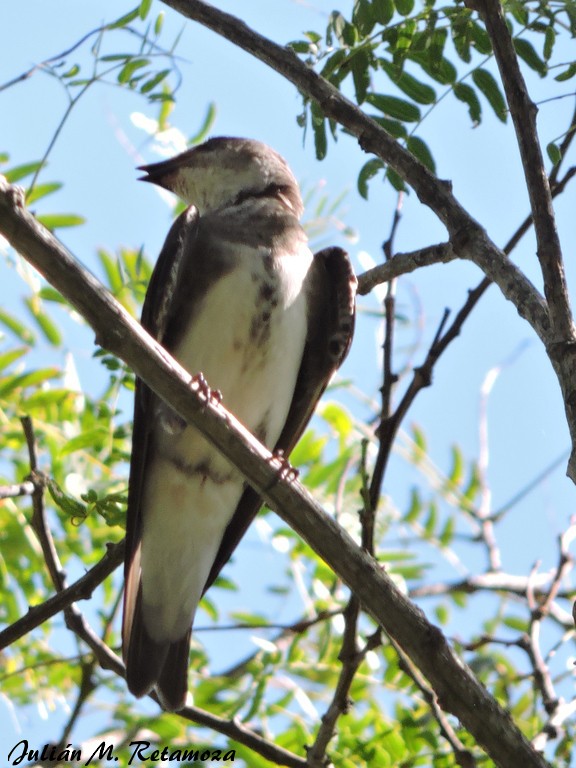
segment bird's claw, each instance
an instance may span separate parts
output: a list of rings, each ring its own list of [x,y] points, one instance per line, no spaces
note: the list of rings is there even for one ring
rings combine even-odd
[[[283,450],[280,449],[273,452],[272,462],[278,465],[279,469],[278,472],[280,480],[285,480],[289,482],[292,482],[298,479],[299,475],[299,470],[291,465]]]
[[[222,394],[219,390],[211,389],[207,381],[202,372],[200,372],[191,376],[191,383],[197,390],[200,395],[209,403],[220,405],[222,402]]]

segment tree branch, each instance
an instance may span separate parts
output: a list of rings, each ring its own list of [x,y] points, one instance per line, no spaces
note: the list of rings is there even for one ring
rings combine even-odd
[[[83,576],[65,589],[59,592],[38,606],[31,607],[24,616],[0,632],[0,651],[14,642],[75,602],[85,599],[89,599],[97,586],[123,562],[125,549],[124,540],[116,544],[109,544],[106,553],[100,561]]]
[[[537,243],[537,251],[544,282],[544,291],[548,304],[553,336],[560,342],[574,336],[574,329],[559,238],[556,227],[550,187],[538,138],[536,120],[537,108],[530,98],[519,65],[510,31],[505,20],[500,0],[481,0],[479,6],[492,46],[503,84],[516,134],[530,201]]]
[[[454,252],[451,243],[447,242],[430,246],[407,253],[398,253],[383,263],[369,270],[358,276],[358,283],[357,294],[366,295],[376,286],[400,276],[414,271],[419,268],[439,263],[448,263],[458,258],[458,254]]]
[[[533,748],[509,716],[456,655],[440,630],[429,622],[421,611],[406,598],[374,559],[361,550],[352,539],[312,498],[296,480],[286,478],[277,459],[266,449],[215,399],[206,396],[192,378],[121,306],[22,205],[22,196],[0,179],[0,229],[16,249],[21,253],[66,297],[94,328],[99,343],[122,359],[166,402],[188,423],[192,424],[239,469],[247,480],[262,496],[302,537],[352,590],[369,613],[404,650],[433,686],[444,709],[455,714],[499,767],[505,768],[520,763],[526,768],[545,768],[546,762]]]

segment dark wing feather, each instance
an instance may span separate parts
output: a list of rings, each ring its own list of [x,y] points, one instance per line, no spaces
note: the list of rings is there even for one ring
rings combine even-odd
[[[138,378],[136,383],[126,531],[125,582],[122,636],[128,686],[135,695],[141,696],[148,692],[158,680],[163,680],[163,668],[170,667],[172,676],[180,675],[180,685],[163,690],[176,691],[178,695],[166,696],[163,705],[169,709],[181,708],[187,691],[181,691],[183,679],[185,685],[188,662],[188,636],[177,643],[160,645],[154,642],[147,633],[141,616],[140,557],[140,544],[142,533],[142,496],[153,437],[153,414],[157,396]],[[198,214],[195,208],[188,208],[172,225],[153,272],[142,311],[142,325],[154,338],[163,343],[169,332],[177,301],[176,287],[198,232]]]
[[[357,281],[346,252],[339,248],[334,247],[325,249],[315,254],[314,261],[307,278],[307,289],[309,296],[308,334],[294,394],[285,426],[275,446],[275,450],[282,450],[286,458],[294,447],[312,416],[318,401],[334,373],[346,357],[353,337],[355,313],[355,298]],[[210,587],[244,535],[262,504],[262,500],[254,489],[246,487],[232,519],[227,528],[203,592]]]

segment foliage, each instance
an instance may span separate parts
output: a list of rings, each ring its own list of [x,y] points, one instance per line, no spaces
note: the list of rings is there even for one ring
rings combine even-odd
[[[307,32],[303,39],[290,43],[293,49],[335,86],[350,92],[357,105],[366,105],[366,111],[393,136],[399,140],[428,168],[435,170],[433,152],[417,133],[424,127],[426,119],[446,98],[454,98],[464,106],[474,127],[483,121],[485,105],[489,107],[500,121],[506,122],[508,116],[505,95],[492,67],[492,43],[483,23],[471,4],[439,6],[434,2],[355,0],[350,19],[338,10],[332,13],[324,36],[316,32]],[[573,38],[576,33],[576,17],[572,3],[562,3],[557,6],[527,2],[507,3],[509,23],[513,31],[516,53],[524,64],[542,77],[553,77],[558,81],[570,80],[576,73],[573,63],[566,65],[556,52],[556,38],[567,30]],[[317,157],[322,158],[327,154],[329,132],[336,138],[339,126],[325,118],[317,106],[304,98],[304,111],[299,118],[300,124],[312,126]],[[368,194],[367,181],[383,170],[389,182],[398,190],[407,190],[405,183],[394,170],[373,158],[364,165],[358,176],[358,189],[365,198]],[[555,163],[558,159],[558,145],[552,142],[547,150]]]
[[[565,669],[573,629],[566,607],[573,590],[567,579],[569,531],[559,540],[559,564],[555,573],[512,576],[499,567],[498,528],[508,510],[485,512],[489,492],[480,462],[455,445],[444,467],[435,465],[422,426],[404,426],[394,442],[398,461],[411,470],[411,487],[403,500],[388,498],[374,482],[379,460],[378,421],[392,418],[381,402],[356,396],[350,381],[334,382],[314,421],[291,456],[303,482],[338,522],[369,550],[409,596],[427,600],[427,611],[448,635],[456,635],[455,648],[528,737],[540,741],[555,766],[569,766],[573,728],[553,695],[570,696]],[[229,597],[236,589],[236,569],[227,569],[203,601],[204,628],[216,628],[231,618],[238,635],[253,634],[252,652],[216,675],[202,628],[195,632],[191,665],[195,706],[254,733],[301,761],[303,746],[317,744],[329,710],[336,709],[335,731],[326,752],[336,766],[457,766],[470,754],[470,765],[492,765],[460,723],[445,714],[413,662],[360,609],[339,577],[291,530],[265,510],[258,523],[259,532],[283,567],[267,585],[267,599],[256,609],[242,610]],[[122,539],[131,431],[129,410],[134,377],[118,359],[99,351],[90,365],[98,371],[97,396],[80,390],[76,359],[63,353],[63,325],[76,327],[90,345],[90,331],[62,297],[15,257],[13,261],[29,292],[17,316],[0,309],[0,415],[2,430],[0,528],[2,540],[0,619],[7,629],[56,591],[39,542],[38,503],[70,584],[105,555],[107,543]],[[481,127],[487,112],[506,122],[508,110],[484,22],[470,4],[437,5],[406,0],[356,0],[349,14],[333,11],[324,34],[309,30],[290,47],[314,69],[348,95],[433,172],[434,150],[425,139],[426,118],[447,99],[456,99],[470,124]],[[104,705],[107,716],[94,741],[112,743],[123,765],[131,755],[134,740],[234,754],[246,765],[290,764],[247,743],[244,732],[190,726],[190,720],[129,699],[122,678],[98,665],[98,656],[84,640],[64,628],[59,614],[5,648],[0,690],[16,709],[33,703],[49,712],[67,705],[72,713],[57,741],[74,741],[89,703]],[[62,187],[61,181],[40,181],[60,130],[81,97],[99,83],[138,94],[158,112],[158,129],[166,128],[182,75],[173,47],[161,44],[163,13],[151,19],[151,2],[143,2],[129,13],[91,33],[67,52],[45,63],[44,70],[62,85],[69,105],[43,158],[4,171],[11,183],[27,180],[27,204],[42,202]],[[571,1],[555,4],[514,0],[504,6],[519,62],[542,77],[565,83],[576,75],[576,62],[559,61],[556,42],[560,35],[576,35],[576,12]],[[146,255],[137,248],[120,248],[115,254],[101,248],[97,256],[107,287],[130,313],[137,317],[152,269]],[[88,604],[80,606],[103,645],[119,652],[120,573],[103,581]],[[317,157],[324,158],[341,129],[304,95],[300,126],[312,129]],[[373,156],[358,172],[358,191],[367,199],[370,179],[381,176],[399,192],[409,189],[397,172]],[[318,238],[339,211],[339,201],[319,198],[310,230]],[[302,615],[288,626],[274,623],[277,603],[296,591]],[[408,364],[398,375],[387,369],[383,390],[396,394],[408,390],[416,367]],[[37,217],[50,229],[80,225],[82,215],[45,212]],[[559,127],[559,138],[548,146],[549,158],[558,167],[569,145]],[[440,562],[451,575],[444,583],[429,583],[428,571]],[[476,593],[489,596],[489,608],[480,614],[469,609]],[[69,58],[89,43],[90,65]],[[385,327],[401,326],[400,308],[393,306]],[[22,426],[23,416],[32,419],[34,442]],[[369,307],[380,324],[386,315],[374,302]],[[211,122],[211,111],[195,139],[201,140]],[[548,716],[558,714],[559,728],[553,735]],[[339,692],[344,676],[352,669],[349,687]],[[370,504],[374,486],[380,506]],[[541,629],[547,651],[541,653]]]

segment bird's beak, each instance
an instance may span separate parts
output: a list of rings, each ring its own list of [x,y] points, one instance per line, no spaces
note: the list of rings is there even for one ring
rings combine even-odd
[[[167,174],[167,169],[164,167],[165,163],[161,162],[152,164],[140,166],[136,169],[143,172],[146,173],[137,180],[139,180],[156,184],[163,187],[165,186],[165,181]]]
[[[156,163],[139,166],[137,169],[143,171],[146,175],[139,177],[139,180],[156,184],[167,189],[172,189],[175,177],[181,169],[183,164],[181,157],[180,156]]]

